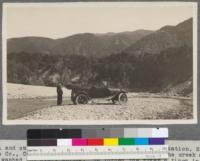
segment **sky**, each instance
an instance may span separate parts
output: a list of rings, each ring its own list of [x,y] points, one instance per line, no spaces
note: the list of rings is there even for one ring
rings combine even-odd
[[[189,3],[185,3],[180,5],[167,3],[158,4],[154,3],[144,4],[129,3],[125,4],[115,3],[113,6],[113,3],[104,4],[100,3],[95,3],[91,4],[89,3],[86,5],[82,3],[60,4],[55,4],[45,4],[41,5],[35,4],[18,4],[12,5],[6,4],[4,7],[4,11],[3,13],[4,19],[3,23],[6,30],[6,34],[7,38],[19,37],[32,36],[39,36],[53,38],[55,39],[69,36],[74,34],[81,33],[100,33],[115,32],[132,31],[140,29],[157,30],[162,27],[166,25],[176,25],[181,22],[187,19],[192,17],[194,13],[193,6]]]

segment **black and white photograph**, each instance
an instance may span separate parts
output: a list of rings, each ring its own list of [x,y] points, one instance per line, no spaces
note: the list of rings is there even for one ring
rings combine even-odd
[[[2,66],[3,70],[3,124],[44,124],[53,125],[57,124],[70,125],[139,124],[190,124],[197,123],[197,4],[193,2],[73,2],[69,3],[3,3],[3,30],[2,34],[3,52]]]

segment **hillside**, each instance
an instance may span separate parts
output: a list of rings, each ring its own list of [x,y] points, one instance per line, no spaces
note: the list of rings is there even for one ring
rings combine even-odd
[[[160,92],[164,90],[167,91],[166,88],[169,90],[173,87],[179,84],[189,80],[192,82],[192,75],[193,71],[192,70],[193,66],[192,61],[192,49],[186,46],[174,48],[169,48],[163,51],[159,54],[151,55],[153,54],[148,54],[144,55],[141,59],[131,54],[122,53],[117,55],[112,55],[102,60],[98,68],[97,66],[95,70],[98,74],[101,79],[111,80],[113,86],[116,86],[116,84],[121,84],[125,88],[130,89],[134,91],[143,91]],[[181,91],[178,92],[181,93]]]
[[[152,33],[152,31],[144,30],[136,30],[138,31],[116,33],[98,34],[86,33],[73,35],[65,38],[57,39],[53,39],[38,37],[30,37],[18,38],[8,39],[7,44],[8,54],[15,53],[22,53],[20,52],[29,53],[34,53],[64,55],[75,55],[101,57],[107,56],[115,53],[119,53],[120,52],[133,43],[134,43],[143,37],[151,33]]]
[[[192,32],[193,34],[192,25],[192,19],[189,19],[181,23],[176,26],[165,26],[158,30],[137,41],[138,42],[134,43],[126,49],[123,52],[131,54],[138,56],[140,55],[151,54],[158,54],[162,51],[168,48],[174,48],[184,46],[184,45],[189,47],[192,48]]]
[[[53,41],[57,41],[48,52],[37,52],[31,53],[27,51],[9,53],[7,57],[8,61],[7,63],[8,73],[7,78],[8,82],[14,83],[36,85],[54,86],[57,81],[59,81],[65,84],[75,77],[80,77],[80,83],[86,85],[103,80],[107,80],[110,86],[119,88],[120,87],[124,88],[129,91],[141,91],[162,92],[166,92],[170,93],[170,90],[183,95],[190,95],[193,87],[184,82],[189,82],[192,84],[193,67],[192,52],[193,54],[192,43],[192,18],[175,26],[165,26],[158,30],[145,36],[143,29],[142,32],[143,34],[141,39],[141,30],[133,32],[98,34],[93,34],[87,33],[74,35],[66,38],[55,40],[48,40],[50,45]],[[41,50],[46,50],[50,48],[45,42]]]
[[[23,52],[28,53],[43,53],[47,54],[50,53],[52,47],[53,48],[56,44],[56,40],[48,38],[38,37],[22,37],[20,38],[16,38],[8,39],[7,42],[7,52],[8,54],[13,53],[19,53]]]

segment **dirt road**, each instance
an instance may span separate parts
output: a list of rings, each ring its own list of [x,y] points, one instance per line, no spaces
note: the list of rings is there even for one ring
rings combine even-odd
[[[136,96],[134,97],[129,95],[129,100],[127,104],[123,105],[114,105],[108,102],[101,100],[102,101],[97,100],[87,105],[73,105],[68,99],[63,106],[57,106],[53,105],[48,107],[24,114],[24,116],[19,119],[26,120],[134,120],[138,119],[142,120],[149,119],[190,119],[193,117],[192,112],[193,108],[192,107],[192,99],[183,99],[152,97],[146,97]]]

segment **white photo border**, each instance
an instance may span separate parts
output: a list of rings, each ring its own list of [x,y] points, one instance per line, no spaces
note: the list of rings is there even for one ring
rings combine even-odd
[[[3,120],[2,121],[3,125],[129,125],[133,124],[156,125],[181,124],[196,124],[197,122],[197,65],[197,52],[198,54],[197,46],[198,48],[197,41],[198,34],[197,29],[197,2],[73,2],[47,3],[3,3],[2,29],[2,87],[3,105],[2,116]],[[191,5],[193,8],[193,119],[185,120],[128,120],[8,120],[7,117],[7,51],[7,41],[6,43],[7,38],[6,23],[5,24],[6,18],[6,8],[10,6],[60,6],[60,5],[68,7],[74,6],[83,7],[92,7],[98,5],[98,7],[114,6],[115,7],[130,7],[131,5],[138,6],[145,5],[168,6],[172,6]]]

